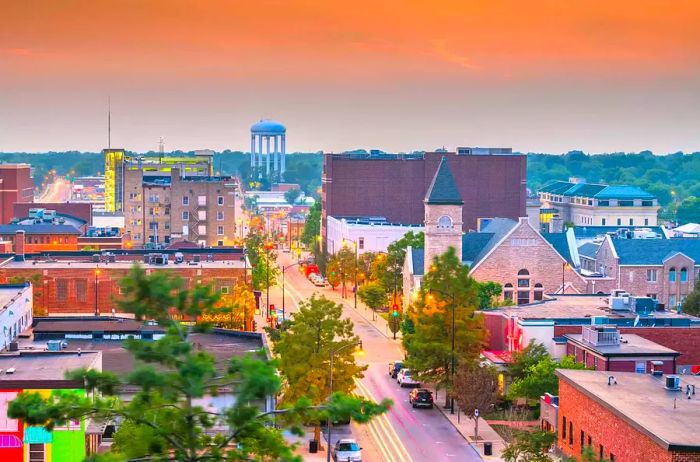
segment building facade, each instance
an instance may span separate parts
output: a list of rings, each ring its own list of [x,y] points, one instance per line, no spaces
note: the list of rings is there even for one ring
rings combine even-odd
[[[0,223],[5,224],[9,223],[14,216],[14,212],[13,208],[15,203],[32,203],[34,200],[34,186],[30,164],[0,164]]]
[[[423,231],[423,225],[405,225],[388,222],[384,219],[377,217],[364,217],[337,218],[331,216],[327,217],[327,250],[330,254],[334,254],[342,248],[344,241],[358,242],[358,253],[373,252],[386,252],[389,245],[400,239],[408,232],[418,233]]]
[[[634,186],[613,186],[587,183],[571,178],[569,182],[557,181],[547,185],[538,192],[543,209],[558,209],[559,217],[578,226],[656,226],[659,206],[656,197]]]
[[[424,200],[428,189],[443,156],[447,157],[460,194],[464,202],[462,221],[464,230],[477,229],[478,218],[505,217],[515,219],[525,215],[526,189],[526,156],[514,154],[510,149],[482,148],[460,148],[455,152],[429,152],[417,154],[394,155],[384,154],[325,154],[322,181],[322,240],[326,242],[327,217],[357,217],[380,216],[393,223],[408,224],[421,224],[424,219]]]

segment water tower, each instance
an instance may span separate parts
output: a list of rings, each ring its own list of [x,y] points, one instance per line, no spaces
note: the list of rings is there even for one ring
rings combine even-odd
[[[265,177],[282,180],[286,167],[285,159],[286,155],[286,129],[284,125],[273,120],[263,119],[251,126],[251,173],[259,178],[263,178],[263,157],[265,158],[264,163]]]

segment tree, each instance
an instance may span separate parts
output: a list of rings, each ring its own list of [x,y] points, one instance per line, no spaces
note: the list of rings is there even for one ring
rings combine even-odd
[[[301,195],[301,190],[297,188],[293,188],[286,191],[284,194],[285,199],[289,205],[294,205],[298,202],[297,201]]]
[[[694,288],[687,296],[682,305],[682,311],[688,314],[695,316],[700,316],[700,278],[698,278],[695,283]]]
[[[335,254],[331,257],[328,264],[329,274],[331,270],[337,274],[332,275],[342,287],[342,296],[346,297],[346,282],[354,282],[356,267],[355,250],[344,246]]]
[[[86,385],[87,396],[58,390],[46,397],[34,392],[23,392],[9,405],[8,416],[21,419],[28,425],[42,425],[49,429],[73,419],[92,418],[100,422],[121,422],[110,454],[96,456],[95,460],[169,460],[181,462],[231,462],[245,460],[300,461],[282,433],[287,429],[299,433],[301,422],[324,415],[334,418],[349,415],[364,422],[386,408],[339,393],[321,407],[315,407],[303,392],[287,401],[285,409],[263,412],[257,403],[279,393],[281,385],[274,361],[266,361],[259,355],[232,358],[223,368],[217,368],[214,355],[194,347],[189,334],[207,327],[202,325],[189,327],[179,320],[194,319],[214,310],[220,296],[208,286],[200,285],[188,291],[181,280],[159,271],[149,275],[136,266],[122,283],[124,297],[120,302],[121,309],[134,315],[137,320],[153,319],[166,329],[163,338],[153,341],[130,339],[123,345],[137,361],[137,367],[125,376],[85,369],[70,372],[68,377]],[[236,388],[236,401],[220,412],[195,403],[219,388],[232,386]],[[117,395],[123,386],[136,391],[127,402]],[[355,372],[350,361],[344,361],[342,365]],[[349,326],[341,330],[346,340]]]
[[[483,366],[477,362],[462,363],[458,368],[455,377],[454,390],[457,403],[462,411],[472,419],[477,408],[482,412],[485,413],[494,405],[498,402],[499,391],[498,378],[498,373],[493,367]]]
[[[386,305],[387,297],[386,290],[381,283],[373,282],[365,285],[359,288],[357,294],[361,301],[374,311]]]
[[[386,256],[379,261],[376,270],[378,275],[377,279],[382,279],[385,287],[389,288],[397,293],[401,293],[403,281],[402,269],[406,254],[407,247],[420,248],[424,248],[424,233],[420,232],[416,233],[409,231],[400,239],[394,242],[388,246]]]
[[[549,454],[549,450],[556,441],[556,434],[551,432],[537,430],[535,431],[522,431],[517,433],[513,441],[503,450],[502,455],[503,459],[507,462],[552,462],[553,460]]]
[[[353,334],[353,323],[348,319],[342,319],[342,306],[322,296],[314,296],[300,305],[299,310],[287,324],[281,333],[278,341],[274,343],[273,351],[279,358],[279,368],[285,379],[285,385],[282,391],[281,403],[283,407],[290,406],[302,397],[307,397],[314,406],[327,401],[329,394],[330,353],[359,342],[359,338]],[[360,366],[356,363],[352,348],[347,347],[337,352],[333,358],[333,393],[350,393],[355,387],[354,379],[361,378],[367,366]],[[320,444],[320,425],[317,419],[315,438]]]
[[[217,312],[204,314],[198,319],[202,322],[211,323],[224,328],[250,331],[253,330],[252,325],[256,307],[255,298],[252,292],[243,284],[237,284],[234,288],[233,294],[222,294],[219,301],[216,305]]]
[[[407,366],[412,370],[419,380],[436,384],[436,387],[451,389],[451,364],[474,361],[478,358],[486,337],[482,316],[474,313],[478,306],[477,283],[469,274],[469,268],[463,266],[453,247],[449,248],[447,252],[435,258],[430,270],[423,278],[421,290],[413,304],[409,308],[407,315],[411,320],[415,333],[404,333],[402,339],[404,347],[407,352]],[[452,350],[453,331],[455,349],[453,357]],[[451,328],[454,313],[454,330]]]
[[[678,221],[683,224],[688,223],[700,223],[700,198],[691,196],[683,200],[678,206],[676,214]]]
[[[573,357],[567,355],[562,358],[560,362],[555,361],[550,356],[545,357],[527,369],[524,376],[513,381],[508,391],[510,398],[523,397],[532,400],[537,400],[547,392],[556,395],[558,394],[559,380],[555,373],[555,369],[586,369],[585,365],[581,363],[577,363]]]
[[[22,284],[31,283],[33,295],[32,314],[33,317],[44,316],[48,315],[48,308],[44,299],[44,290],[45,290],[42,277],[40,273],[35,273],[28,276],[17,276],[9,277],[6,281],[10,284]]]
[[[257,263],[253,268],[252,273],[252,280],[253,288],[257,290],[265,290],[269,287],[275,286],[277,277],[280,271],[278,266],[274,263],[276,259],[276,254],[268,251],[259,255]]]
[[[502,292],[502,286],[495,282],[488,281],[486,282],[479,282],[478,287],[479,309],[483,310],[494,306],[494,298],[499,296]]]
[[[524,377],[530,368],[549,356],[549,353],[544,345],[531,340],[527,346],[521,351],[512,352],[512,360],[507,367],[508,375],[513,379],[519,379]]]
[[[316,201],[310,209],[306,219],[301,239],[303,243],[309,247],[318,242],[318,238],[320,237],[321,221],[321,201]]]

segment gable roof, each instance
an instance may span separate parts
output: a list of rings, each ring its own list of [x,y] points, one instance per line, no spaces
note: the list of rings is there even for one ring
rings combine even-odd
[[[597,253],[601,245],[599,244],[588,242],[578,247],[578,252],[580,256],[583,256],[588,258],[595,259]]]
[[[427,191],[425,199],[425,204],[458,205],[463,205],[464,203],[458,189],[451,171],[448,164],[447,158],[443,155],[435,175]]]
[[[482,229],[482,233],[491,234],[491,237],[474,257],[469,266],[473,267],[489,254],[504,237],[515,228],[518,222],[507,218],[494,218]]]
[[[542,233],[542,237],[555,249],[558,254],[565,258],[567,262],[571,265],[575,267],[576,266],[573,260],[569,243],[567,237],[566,233]]]
[[[619,257],[620,265],[662,265],[664,260],[670,255],[676,253],[682,253],[695,261],[696,264],[700,264],[700,239],[694,238],[675,238],[671,239],[652,239],[648,240],[636,239],[618,239],[612,240],[613,245]]]
[[[575,183],[560,181],[555,181],[541,188],[539,192],[548,193],[570,197],[584,197],[600,199],[653,199],[656,197],[636,186],[624,185],[616,185],[612,186],[608,185],[588,183]]]

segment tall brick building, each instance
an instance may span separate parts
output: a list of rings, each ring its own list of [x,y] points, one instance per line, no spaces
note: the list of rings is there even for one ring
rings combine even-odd
[[[559,378],[559,401],[557,429],[557,444],[564,454],[579,460],[583,449],[589,446],[597,458],[618,462],[700,462],[700,434],[696,431],[700,424],[700,393],[695,395],[695,388],[700,386],[700,377],[690,376],[675,376],[669,384],[665,377],[655,377],[649,374],[621,373],[581,370],[560,370],[556,371]]]
[[[34,189],[34,185],[31,173],[31,166],[28,164],[0,164],[0,224],[8,224],[14,216],[13,207],[15,203],[31,203],[34,199],[33,193]]]
[[[525,215],[526,193],[526,156],[513,154],[509,149],[460,148],[455,152],[427,152],[423,154],[390,155],[384,154],[325,154],[322,181],[322,237],[325,243],[326,233],[326,217],[333,216],[338,218],[347,217],[383,216],[390,222],[406,224],[422,224],[424,217],[423,201],[443,155],[447,157],[460,195],[464,202],[462,220],[464,230],[476,229],[479,218],[503,217],[514,219]]]

